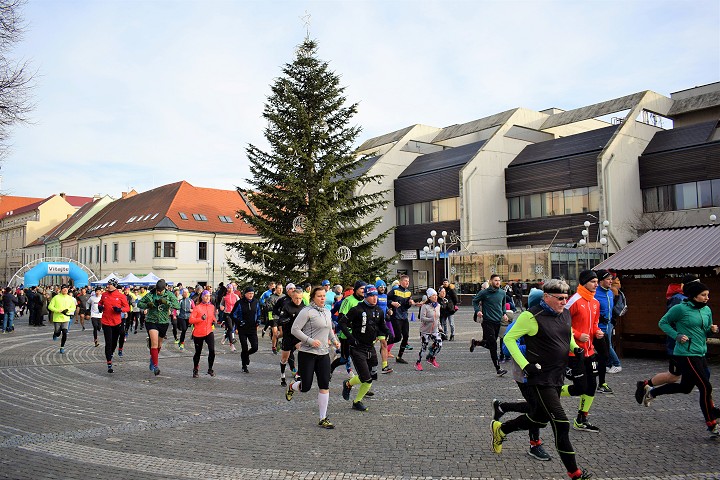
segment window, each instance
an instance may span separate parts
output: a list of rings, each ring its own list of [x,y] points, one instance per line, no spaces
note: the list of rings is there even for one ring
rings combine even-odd
[[[118,262],[119,248],[119,244],[117,243],[113,243],[113,252],[112,254],[113,262]]]
[[[131,241],[130,244],[130,261],[135,261],[136,259],[136,243],[135,241]]]
[[[396,207],[397,221],[397,225],[416,225],[434,222],[458,220],[460,208],[459,201],[459,197],[436,200],[428,202],[424,202]]]
[[[233,221],[231,217],[225,216],[219,216],[220,221],[224,223],[233,223]]]
[[[658,197],[658,192],[656,187],[652,187],[643,190],[643,209],[645,213],[656,212],[659,210]]]
[[[198,259],[201,260],[207,260],[208,258],[208,242],[204,241],[200,241],[199,243],[198,241]]]
[[[563,192],[559,191],[549,192],[544,194],[545,198],[544,201],[544,208],[545,216],[552,216],[559,215],[563,214],[564,210],[564,201]]]
[[[107,244],[104,244],[103,247],[103,263],[107,263]]]
[[[714,206],[720,206],[720,179],[715,179],[711,181],[712,191],[712,201]]]
[[[534,194],[521,197],[520,210],[521,218],[538,218],[542,216],[542,212],[543,194]]]
[[[509,219],[520,219],[520,197],[513,197],[508,199],[508,203],[509,207],[508,215]]]
[[[178,212],[181,219],[184,220],[188,220],[188,218],[186,214],[182,212]]]
[[[697,200],[697,187],[695,182],[690,183],[678,184],[674,186],[676,210],[697,208],[698,204]]]
[[[698,207],[713,207],[712,195],[711,180],[707,180],[698,182],[697,183],[697,189]]]
[[[193,214],[193,218],[197,221],[207,221],[207,217],[205,215],[201,214]]]
[[[98,264],[100,261],[100,245],[96,246],[96,254],[95,256],[96,260],[95,260]]]
[[[156,213],[152,215],[151,220],[153,220],[160,214]]]
[[[175,242],[163,242],[156,241],[154,244],[154,258],[175,258]]]
[[[93,251],[92,247],[90,247],[88,248],[89,252],[89,255],[87,257],[87,262],[91,264],[93,260],[92,259],[92,255]]]
[[[406,206],[400,206],[396,208],[397,214],[397,224],[400,225],[408,225],[409,223],[407,217],[407,210]]]

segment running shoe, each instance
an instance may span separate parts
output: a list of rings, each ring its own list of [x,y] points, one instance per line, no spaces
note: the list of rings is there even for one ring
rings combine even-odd
[[[123,356],[123,349],[119,349],[118,352],[118,356],[122,358]]]
[[[406,344],[405,350],[412,351],[413,349],[413,347],[412,346],[408,344],[407,346]]]
[[[199,373],[198,369],[193,369],[193,372],[192,377],[195,378],[199,378]]]
[[[502,403],[497,399],[493,399],[492,403],[493,413],[493,420],[495,421],[499,421],[502,416],[503,416],[505,412],[501,409],[500,403]]]
[[[352,409],[363,412],[367,411],[369,409],[360,401],[354,401],[352,405]]]
[[[349,384],[349,381],[344,381],[343,384],[342,395],[343,399],[347,401],[350,400],[350,394],[352,389],[352,385]]]
[[[243,366],[242,368],[242,372],[247,374],[248,373],[249,373],[248,367],[247,366]]]
[[[65,350],[62,346],[60,349],[60,354],[64,354],[65,352]]]
[[[209,376],[214,377],[215,377],[216,374],[215,373],[213,369],[208,369],[208,371],[207,372]]]
[[[636,384],[635,399],[639,405],[643,403],[643,399],[645,395],[645,389],[646,381],[638,381]]]
[[[179,340],[177,339],[175,339],[174,342],[176,345],[179,344]]]
[[[710,432],[711,437],[720,437],[720,424],[716,422],[714,426],[708,428],[709,434]]]
[[[590,423],[586,419],[579,423],[576,418],[573,424],[573,429],[580,431],[590,432],[595,433],[600,433],[600,428]]]
[[[99,343],[96,339],[94,342],[94,346],[97,347],[99,347]]]
[[[220,343],[222,344],[220,345],[224,345],[226,342],[227,341],[227,337],[223,337]]]
[[[588,472],[587,472],[583,469],[578,469],[576,473],[574,474],[569,474],[571,480],[584,480],[592,478],[592,474]]]
[[[496,371],[496,375],[499,377],[501,377],[508,373],[508,371],[504,369],[500,369]]]
[[[417,361],[415,364],[415,370],[418,371],[423,371],[423,369],[422,365],[420,361]]]
[[[439,365],[435,358],[433,358],[426,361],[434,367],[437,368],[439,368]]]
[[[471,344],[469,349],[471,353],[474,352],[476,346],[476,341],[473,337],[473,339],[471,339]]]
[[[394,371],[389,365],[384,367],[383,367],[381,371],[382,374],[388,374],[393,372]]]
[[[614,374],[620,373],[622,370],[622,368],[618,366],[613,366],[606,370],[607,373]]]
[[[652,394],[653,387],[649,385],[645,385],[644,388],[644,393],[643,400],[642,402],[645,407],[649,407],[650,403],[654,400],[654,396]]]
[[[603,383],[602,385],[598,386],[597,391],[601,393],[608,394],[614,394],[614,392],[611,388],[607,383]]]
[[[369,391],[367,392],[366,392],[365,396],[368,397],[373,397],[375,395],[373,391]]]
[[[396,363],[403,364],[407,364],[408,362],[401,357],[397,356],[399,357],[396,357]]]
[[[182,350],[181,351],[185,349],[184,344],[185,343],[180,343],[178,348],[180,349],[178,350]]]
[[[319,421],[318,426],[322,428],[329,429],[333,429],[335,428],[334,424],[331,423],[327,417]]]
[[[160,370],[158,367],[155,367],[153,370],[154,375],[157,376],[159,375],[161,371]]]
[[[543,461],[550,461],[551,457],[544,449],[542,445],[538,445],[534,446],[531,446],[527,454],[538,460]]]
[[[286,378],[285,377],[281,377],[281,383],[280,381],[281,386],[285,387],[286,386],[287,386]]]
[[[234,344],[231,344],[230,346],[230,350],[231,352],[235,352],[236,350],[236,348]]]
[[[501,431],[502,423],[498,421],[494,421],[491,423],[492,439],[492,446],[493,450],[496,454],[500,454],[502,451],[502,444],[507,436]]]
[[[292,387],[295,382],[291,382],[288,386],[287,391],[286,389],[285,397],[287,401],[291,401],[294,393],[294,391]]]
[[[53,334],[52,339],[53,341],[57,341],[57,337],[58,338],[55,334]]]

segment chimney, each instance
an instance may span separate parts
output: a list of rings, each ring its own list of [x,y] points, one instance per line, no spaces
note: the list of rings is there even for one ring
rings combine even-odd
[[[121,199],[125,199],[127,197],[128,193],[129,192],[121,192]]]
[[[58,195],[62,198],[65,199],[66,197],[66,193],[62,192]]]

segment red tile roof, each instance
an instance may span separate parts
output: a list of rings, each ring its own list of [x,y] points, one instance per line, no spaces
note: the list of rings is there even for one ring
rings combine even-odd
[[[12,209],[12,213],[8,215],[6,210],[0,215],[0,219],[9,216],[13,216],[21,213],[25,213],[36,209],[43,204],[57,195],[52,195],[43,199],[36,199],[31,203],[26,203],[18,208]],[[92,197],[69,196],[65,196],[65,199],[68,203],[76,208],[80,207],[88,203],[94,201]]]
[[[254,235],[255,231],[250,226],[235,218],[235,212],[241,209],[248,212],[248,207],[236,191],[196,187],[185,181],[166,185],[112,202],[77,231],[77,238],[88,238],[115,233],[167,228],[190,231]]]
[[[9,212],[13,212],[18,209],[37,202],[42,200],[41,198],[27,197],[0,195],[0,220],[7,216]]]

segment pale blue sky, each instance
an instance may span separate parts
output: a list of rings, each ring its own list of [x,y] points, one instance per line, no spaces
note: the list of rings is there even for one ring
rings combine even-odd
[[[368,138],[419,123],[439,127],[466,122],[515,107],[572,109],[644,90],[665,94],[720,80],[720,4],[717,0],[501,1],[474,0],[280,1],[92,1],[30,0],[24,11],[29,27],[16,55],[30,61],[38,76],[31,125],[14,128],[11,153],[1,168],[3,192],[13,195],[42,197],[61,192],[76,195],[108,194],[116,198],[129,187],[142,191],[183,179],[197,186],[231,189],[249,175],[245,151],[249,142],[264,147],[262,110],[271,83],[306,34],[301,18],[306,10],[311,14],[310,35],[319,42],[319,54],[341,77],[349,101],[361,103],[354,123],[364,128],[357,145]]]

